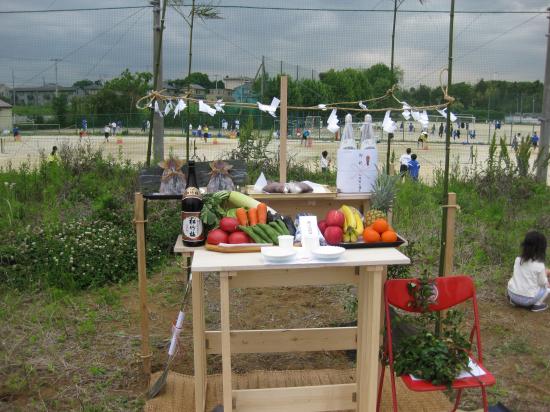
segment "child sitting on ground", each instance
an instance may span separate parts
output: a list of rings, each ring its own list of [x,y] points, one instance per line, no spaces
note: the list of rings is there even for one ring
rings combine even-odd
[[[322,152],[320,162],[321,170],[323,173],[327,173],[330,165],[330,159],[328,159],[328,153],[326,150]]]
[[[527,308],[534,312],[539,312],[547,309],[548,305],[544,302],[550,292],[550,287],[549,282],[550,270],[545,268],[545,260],[547,244],[547,240],[542,233],[535,231],[529,231],[521,245],[522,249],[521,256],[515,259],[512,278],[509,280],[507,289],[509,302],[512,306],[518,306]]]

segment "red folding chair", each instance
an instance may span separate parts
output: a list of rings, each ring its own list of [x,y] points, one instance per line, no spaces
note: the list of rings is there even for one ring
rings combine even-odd
[[[483,366],[482,349],[477,302],[474,284],[471,278],[467,276],[453,276],[451,277],[442,277],[435,279],[435,285],[434,302],[428,306],[428,311],[433,312],[445,310],[471,299],[473,308],[474,322],[470,335],[470,341],[473,346],[473,340],[475,336],[477,351],[477,357],[472,353],[468,354],[486,374],[475,376],[457,379],[452,383],[451,388],[457,390],[457,396],[452,412],[456,411],[460,401],[462,389],[480,387],[482,393],[484,412],[488,411],[486,387],[495,384],[495,377]],[[384,297],[386,321],[386,335],[384,352],[389,360],[391,378],[393,411],[398,412],[395,381],[390,312],[390,306],[409,312],[420,313],[422,309],[409,306],[412,301],[407,285],[417,279],[396,279],[386,281],[384,289]],[[448,388],[443,385],[434,385],[424,380],[415,380],[409,375],[400,376],[408,389],[415,391],[442,391]],[[377,410],[379,412],[385,371],[386,367],[382,367],[377,400]]]

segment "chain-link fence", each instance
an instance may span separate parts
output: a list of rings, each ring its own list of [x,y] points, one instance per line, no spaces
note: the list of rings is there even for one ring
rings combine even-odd
[[[64,11],[41,10],[43,1],[25,5],[37,12],[0,13],[3,41],[0,47],[0,99],[15,104],[13,120],[3,127],[0,165],[38,159],[39,150],[49,151],[54,144],[86,141],[105,148],[107,152],[137,161],[145,160],[149,112],[135,109],[135,102],[122,108],[119,97],[133,91],[120,83],[110,84],[109,94],[102,89],[111,78],[121,78],[121,72],[153,72],[153,9],[149,4],[103,8],[95,3],[74,11],[75,4],[58,0],[54,6]],[[356,74],[381,62],[390,67],[392,48],[393,1],[352,1],[328,7],[325,2],[301,3],[282,1],[275,4],[259,1],[215,4],[219,19],[197,18],[194,23],[192,72],[206,73],[211,86],[195,90],[195,95],[210,100],[220,97],[225,101],[269,103],[279,93],[277,75],[289,75],[289,103],[299,106],[336,102],[349,95],[355,100],[377,97],[387,88],[381,76],[361,77]],[[455,16],[453,85],[450,93],[458,95],[453,111],[460,116],[454,128],[462,133],[453,136],[451,157],[464,166],[486,158],[488,138],[494,133],[510,142],[513,136],[540,133],[538,121],[542,111],[542,83],[547,26],[544,0],[533,0],[518,8],[496,3],[486,10],[476,3],[462,5]],[[442,102],[440,75],[447,63],[449,19],[447,2],[423,3],[409,1],[400,3],[396,20],[394,61],[398,84],[397,97],[414,99],[410,104],[436,104]],[[274,149],[278,144],[279,119],[254,109],[228,106],[213,117],[195,110],[165,117],[165,153],[185,154],[185,137],[189,128],[192,155],[211,160],[237,148],[239,127],[250,119],[263,136],[271,136]],[[293,109],[288,112],[289,156],[317,168],[321,151],[325,149],[334,160],[338,143],[325,126],[330,111]],[[168,6],[163,52],[163,88],[174,95],[186,92],[181,82],[168,82],[187,77],[189,60],[189,6]],[[443,118],[435,111],[429,111],[428,148],[416,147],[421,125],[402,119],[399,111],[391,114],[399,125],[392,146],[397,158],[407,146],[417,151],[424,171],[440,166],[445,156],[439,130]],[[387,135],[378,129],[380,160],[385,162]],[[357,139],[363,113],[353,114]],[[104,136],[106,125],[118,125],[107,141]],[[70,97],[60,109],[56,96],[65,93]],[[374,122],[380,125],[384,113],[373,112]],[[13,137],[13,126],[19,129],[20,139]],[[302,139],[304,130],[310,130],[310,139]],[[344,110],[337,112],[343,125]],[[205,126],[210,137],[203,139]]]

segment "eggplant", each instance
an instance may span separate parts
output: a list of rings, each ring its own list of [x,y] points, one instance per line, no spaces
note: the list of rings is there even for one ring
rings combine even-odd
[[[295,236],[296,232],[296,228],[291,218],[287,216],[282,216],[282,219],[286,226],[290,234],[290,235]]]

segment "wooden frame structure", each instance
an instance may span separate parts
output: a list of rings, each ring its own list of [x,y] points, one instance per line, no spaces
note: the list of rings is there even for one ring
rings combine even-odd
[[[224,410],[241,412],[263,410],[269,404],[269,410],[297,411],[301,412],[327,410],[355,409],[362,412],[375,410],[379,366],[378,355],[382,314],[382,290],[387,265],[411,263],[409,259],[395,248],[347,250],[342,259],[331,262],[310,261],[306,262],[299,261],[285,264],[265,264],[260,253],[238,254],[224,254],[202,250],[196,251],[192,262],[193,280],[193,326],[195,385],[195,412],[204,412],[206,401],[206,354],[221,354]],[[339,328],[248,330],[230,330],[230,290],[234,288],[322,285],[327,284],[355,284],[358,288],[358,327]],[[346,350],[358,349],[356,383],[348,384],[264,389],[233,390],[231,378],[231,355],[237,353],[254,353],[277,352]],[[221,331],[206,331],[204,313],[204,275],[213,272],[220,274],[220,297]]]

